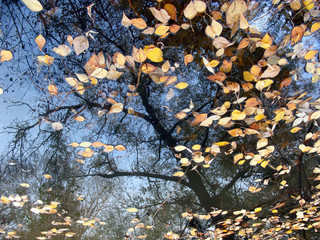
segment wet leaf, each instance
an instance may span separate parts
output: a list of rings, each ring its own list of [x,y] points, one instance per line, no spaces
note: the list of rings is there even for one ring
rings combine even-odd
[[[308,51],[304,57],[306,60],[310,60],[319,52],[316,50],[311,50],[309,51]]]
[[[30,186],[30,185],[26,183],[22,183],[19,185],[25,188],[29,188]]]
[[[7,50],[1,50],[0,54],[1,58],[1,62],[8,61],[12,60],[13,56],[11,51]]]
[[[184,60],[185,66],[186,66],[193,61],[193,56],[191,54],[187,54],[184,58]]]
[[[144,19],[140,18],[134,18],[136,19],[131,19],[131,22],[133,26],[141,30],[145,29],[147,26],[146,21],[145,23]]]
[[[227,23],[230,27],[231,28],[235,23],[239,21],[240,15],[240,13],[244,13],[247,9],[247,5],[245,1],[243,0],[234,0],[229,7],[227,11],[226,18]]]
[[[76,37],[73,41],[73,47],[75,51],[76,55],[78,55],[82,53],[88,49],[89,47],[89,42],[86,36],[80,36]]]
[[[38,12],[42,10],[43,10],[43,8],[41,4],[38,0],[22,0],[23,3],[32,11]]]
[[[243,38],[239,44],[237,50],[239,50],[247,47],[250,43],[250,42],[249,38]]]
[[[300,26],[296,26],[298,27],[294,27],[291,32],[291,40],[292,44],[298,43],[297,42],[302,40],[303,35],[304,31],[302,27]]]
[[[288,78],[284,79],[280,84],[279,89],[280,90],[283,88],[288,86],[288,84],[289,86],[292,81],[292,78]]]
[[[197,13],[201,13],[205,11],[206,9],[206,3],[204,1],[198,0],[194,0],[194,7],[197,12]]]
[[[161,36],[167,33],[170,28],[170,26],[160,25],[162,26],[157,27],[155,31],[155,34]]]
[[[179,89],[186,89],[184,88],[188,87],[189,84],[184,82],[181,82],[175,85],[175,87]]]
[[[177,172],[172,175],[173,176],[180,177],[184,176],[184,172],[180,171]]]
[[[275,65],[270,65],[263,73],[261,76],[261,78],[271,78],[275,77],[279,74],[281,69],[280,68],[279,66]]]
[[[49,174],[44,174],[43,176],[48,179],[51,179],[53,177]]]
[[[197,14],[197,12],[194,5],[194,2],[191,0],[189,4],[188,4],[184,10],[184,16],[188,19],[190,20],[194,18]]]
[[[110,109],[108,113],[119,113],[123,111],[123,104],[121,103],[115,103],[117,104],[113,104]]]
[[[264,139],[260,139],[257,143],[257,149],[260,149],[268,145],[268,139],[266,138],[262,138]]]
[[[42,50],[46,42],[45,38],[44,38],[41,34],[37,36],[35,40],[35,41],[37,44],[40,50]]]
[[[320,28],[320,22],[317,22],[313,24],[311,28],[311,33],[313,33],[319,30]]]
[[[149,50],[147,50],[146,55],[146,57],[150,60],[154,62],[162,62],[163,60],[163,54],[161,49],[157,47],[155,47]]]
[[[301,4],[300,0],[293,0],[290,2],[290,6],[292,10],[296,11],[300,9],[301,8]]]
[[[131,213],[134,213],[140,211],[136,208],[128,208],[127,211]]]
[[[51,125],[54,130],[58,131],[63,129],[63,125],[59,122],[53,122]]]
[[[74,118],[74,120],[80,122],[82,122],[86,119],[82,116],[78,116]]]
[[[149,8],[155,18],[161,22],[165,24],[169,21],[171,17],[165,9],[157,10],[156,8],[152,7],[150,8]],[[163,35],[162,33],[161,35]]]
[[[240,12],[240,28],[242,29],[246,29],[250,26],[249,25],[243,13],[244,12]]]
[[[176,7],[172,4],[165,4],[164,9],[169,15],[172,20],[177,21],[177,12]]]
[[[68,56],[71,52],[71,50],[69,46],[62,44],[64,45],[59,45],[58,47],[54,47],[53,50],[55,53],[59,55],[64,57]]]
[[[179,145],[175,147],[175,151],[180,152],[185,150],[187,148],[185,146]]]
[[[58,94],[58,90],[56,86],[52,84],[51,83],[48,87],[49,94],[56,95]]]

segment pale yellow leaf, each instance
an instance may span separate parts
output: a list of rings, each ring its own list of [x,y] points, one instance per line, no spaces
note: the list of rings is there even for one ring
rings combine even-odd
[[[187,148],[185,146],[179,145],[175,147],[175,151],[180,152],[185,150]]]
[[[26,183],[22,183],[19,185],[25,188],[29,188],[30,186],[30,185]]]
[[[75,51],[76,55],[78,55],[82,53],[88,49],[89,47],[89,42],[86,36],[80,36],[76,37],[73,41],[73,47]]]
[[[41,4],[38,0],[22,0],[23,3],[32,11],[38,12],[42,10],[43,10],[43,8]]]
[[[260,149],[268,145],[268,139],[267,138],[264,138],[260,139],[257,143],[257,149]]]
[[[54,47],[53,50],[55,53],[59,55],[64,57],[68,56],[71,52],[71,51],[70,47],[64,44],[60,45],[58,47]]]
[[[180,177],[184,176],[184,172],[180,171],[177,172],[172,175],[173,176]]]
[[[128,208],[127,211],[133,213],[140,211],[136,208]]]
[[[44,174],[43,176],[48,179],[49,179],[53,177],[49,174]]]
[[[117,104],[113,104],[110,109],[108,113],[118,113],[122,112],[123,108],[123,104],[121,103],[115,103]]]
[[[191,0],[190,2],[184,10],[184,16],[188,19],[190,20],[194,18],[197,14],[197,10],[195,9],[194,2]]]
[[[1,50],[0,54],[1,58],[1,62],[8,61],[10,61],[13,57],[12,52],[8,50]]]

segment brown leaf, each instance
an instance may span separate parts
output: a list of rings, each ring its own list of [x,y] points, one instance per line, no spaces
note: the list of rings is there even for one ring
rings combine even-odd
[[[294,27],[291,32],[291,40],[292,44],[294,44],[298,42],[299,41],[301,41],[304,33],[304,29],[300,26],[296,27]]]
[[[286,87],[291,84],[292,78],[290,77],[285,79],[280,83],[279,90],[280,90],[285,87]]]
[[[35,40],[35,41],[37,44],[40,50],[42,50],[42,49],[44,46],[46,42],[45,38],[44,38],[41,34],[37,36]]]
[[[247,47],[250,43],[250,42],[249,38],[245,38],[243,39],[242,39],[238,46],[237,50],[239,50]]]
[[[250,26],[249,25],[242,11],[240,14],[240,28],[242,29],[246,29]]]
[[[169,15],[172,20],[177,21],[177,12],[176,7],[172,4],[165,4],[164,9]]]
[[[86,36],[80,36],[76,37],[73,41],[73,46],[76,53],[76,55],[78,55],[82,53],[89,48],[89,42]]]

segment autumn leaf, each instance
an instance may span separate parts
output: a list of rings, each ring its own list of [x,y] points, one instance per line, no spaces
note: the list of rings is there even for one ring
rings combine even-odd
[[[134,18],[136,19],[131,19],[131,22],[133,26],[141,30],[145,29],[147,26],[146,21],[145,23],[144,19],[140,18]]]
[[[127,211],[131,213],[134,213],[140,211],[136,208],[128,208]]]
[[[257,143],[257,149],[260,149],[268,145],[268,139],[267,138],[264,138],[260,139]]]
[[[146,57],[150,60],[154,62],[162,62],[163,60],[163,54],[161,49],[157,47],[155,47],[149,50],[147,50],[146,55]]]
[[[117,104],[113,104],[110,109],[108,113],[118,113],[123,111],[123,104],[121,103],[115,103]]]
[[[41,4],[38,0],[22,0],[23,3],[32,11],[38,12],[42,10],[43,10],[43,8]]]
[[[238,50],[245,48],[250,44],[250,42],[249,38],[243,38],[240,42],[237,49]]]
[[[89,47],[89,42],[86,36],[80,36],[76,37],[73,41],[73,47],[75,51],[76,55],[78,55],[82,53],[88,49]]]
[[[180,171],[177,172],[172,175],[173,176],[180,177],[184,176],[184,172]]]
[[[58,93],[57,87],[53,84],[50,84],[48,87],[48,89],[49,93],[53,95],[57,95]]]
[[[35,41],[37,44],[40,50],[42,51],[43,48],[46,42],[45,38],[41,35],[41,34],[37,36],[35,40]]]
[[[280,90],[283,88],[288,86],[288,84],[289,86],[292,81],[292,78],[290,77],[291,78],[287,78],[283,80],[280,84],[279,89]]]
[[[114,147],[117,151],[126,151],[126,148],[122,145],[118,145]]]
[[[270,65],[263,73],[261,76],[261,78],[271,78],[275,77],[279,74],[281,69],[280,68],[279,66],[275,65]]]
[[[311,50],[307,52],[304,57],[306,60],[310,60],[320,51],[315,50]]]
[[[197,12],[194,5],[194,2],[191,0],[189,4],[188,4],[184,10],[184,12],[183,12],[185,17],[190,20],[194,18],[197,14]]]
[[[53,177],[49,174],[44,174],[43,176],[47,179],[51,179]]]
[[[155,18],[164,24],[165,24],[169,21],[171,17],[165,9],[157,10],[156,8],[152,7],[150,8],[149,8]],[[170,5],[172,5],[171,3]],[[161,35],[163,35],[162,33]]]
[[[53,122],[51,125],[54,130],[58,131],[63,129],[63,125],[59,122]]]
[[[247,5],[245,1],[243,0],[234,0],[229,7],[227,11],[226,18],[227,24],[232,28],[235,23],[239,21],[240,15],[240,13],[244,13],[247,9]]]
[[[298,27],[294,27],[291,32],[291,40],[292,44],[298,43],[297,42],[302,40],[303,35],[304,31],[302,27],[300,26],[296,26]]]
[[[8,61],[12,60],[13,56],[11,51],[7,50],[1,50],[0,54],[1,58],[1,62]]]
[[[319,30],[320,28],[320,22],[317,22],[313,24],[311,28],[311,33],[313,33]]]
[[[161,36],[167,33],[170,28],[169,26],[161,25],[158,27],[157,27],[154,33],[157,35]]]
[[[68,56],[71,52],[71,50],[69,46],[63,44],[61,45],[57,46],[59,47],[54,47],[53,50],[55,53],[63,57],[64,57]]]
[[[164,9],[169,15],[172,20],[177,21],[177,12],[176,8],[173,4],[167,3],[166,5],[165,3]]]
[[[26,183],[22,183],[19,185],[25,188],[29,188],[30,186],[30,185]]]
[[[184,58],[184,60],[185,66],[186,66],[193,61],[193,56],[191,54],[187,54]]]
[[[184,82],[181,82],[177,84],[176,83],[175,87],[182,90],[182,89],[186,89],[184,88],[188,87],[189,84]]]

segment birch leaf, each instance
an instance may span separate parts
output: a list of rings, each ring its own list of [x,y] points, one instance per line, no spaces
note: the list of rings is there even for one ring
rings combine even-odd
[[[23,3],[32,11],[38,12],[42,10],[43,10],[43,8],[41,4],[38,0],[22,0]]]

